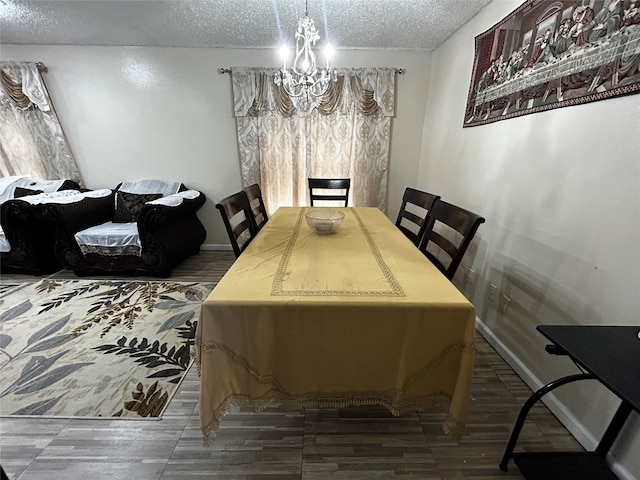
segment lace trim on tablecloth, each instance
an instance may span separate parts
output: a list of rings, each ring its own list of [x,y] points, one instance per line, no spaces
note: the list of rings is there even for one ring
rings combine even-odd
[[[400,390],[400,392],[404,392],[412,384],[424,377],[429,371],[437,366],[450,352],[475,351],[474,343],[455,343],[447,346],[436,356],[417,372],[410,376]]]
[[[451,399],[449,395],[439,392],[427,396],[408,399],[398,402],[390,399],[387,394],[374,392],[362,394],[340,393],[319,393],[315,392],[303,395],[292,396],[272,389],[260,398],[251,398],[245,395],[234,394],[228,397],[214,413],[214,420],[208,425],[202,427],[204,446],[210,446],[215,439],[223,417],[234,407],[244,408],[254,412],[259,412],[274,404],[280,404],[287,410],[298,410],[306,408],[342,408],[356,406],[380,406],[388,410],[395,417],[411,412],[423,411],[429,408],[440,405],[448,405]],[[460,440],[464,427],[464,423],[448,414],[442,428],[445,434],[449,435],[456,441]]]
[[[288,395],[291,395],[280,383],[273,375],[262,375],[257,368],[251,365],[247,359],[226,345],[215,342],[209,342],[205,344],[200,343],[198,349],[200,354],[196,356],[196,362],[198,366],[198,372],[200,375],[200,363],[202,353],[219,351],[230,357],[233,361],[243,366],[250,375],[260,383],[265,384],[272,384],[275,389]],[[442,350],[439,354],[434,357],[423,367],[415,373],[410,376],[400,388],[391,390],[396,398],[400,397],[412,384],[421,379],[431,370],[443,361],[447,355],[453,352],[470,351],[474,351],[474,344],[457,342],[449,345]]]
[[[376,405],[383,406],[395,417],[411,411],[420,411],[435,405],[450,401],[450,395],[443,393],[436,393],[425,396],[401,400],[402,396],[409,386],[422,378],[431,370],[444,360],[447,355],[453,352],[474,351],[474,344],[463,342],[450,344],[418,371],[409,377],[399,389],[392,389],[382,392],[355,392],[335,393],[313,392],[302,394],[293,394],[287,391],[273,375],[262,375],[246,358],[227,346],[216,342],[201,343],[198,349],[200,353],[197,357],[198,372],[200,376],[200,356],[205,352],[221,352],[243,367],[259,383],[272,385],[271,389],[262,398],[252,399],[245,395],[233,394],[214,412],[215,418],[212,424],[203,428],[206,446],[214,438],[221,419],[232,406],[245,407],[257,412],[262,410],[276,401],[292,409],[317,407],[338,408],[349,406],[366,405],[371,406]],[[443,431],[456,439],[460,438],[465,423],[449,415],[443,426]]]
[[[349,210],[354,214],[365,237],[372,253],[382,273],[390,286],[390,290],[305,290],[301,289],[289,290],[283,290],[283,283],[287,271],[287,267],[303,221],[305,209],[301,209],[292,233],[286,246],[279,264],[273,281],[271,295],[276,296],[285,296],[289,295],[302,296],[343,296],[394,297],[405,296],[404,292],[397,280],[384,260],[373,239],[371,234],[358,214],[356,210]]]
[[[216,342],[210,342],[200,346],[200,352],[212,352],[219,351],[230,357],[234,361],[242,365],[248,373],[260,383],[265,384],[272,384],[278,391],[287,392],[273,375],[263,375],[259,373],[258,369],[250,365],[249,361],[243,356],[239,354],[227,346]]]

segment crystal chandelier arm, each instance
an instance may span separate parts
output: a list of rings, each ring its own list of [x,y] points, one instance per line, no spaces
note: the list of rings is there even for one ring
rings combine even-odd
[[[318,70],[315,53],[311,50],[320,37],[314,22],[308,15],[308,3],[306,1],[305,16],[299,19],[295,35],[296,43],[296,53],[291,67],[288,71],[284,61],[283,69],[275,74],[274,83],[282,88],[292,100],[297,109],[309,111],[316,107],[332,81],[335,81],[335,75],[329,64],[329,59],[327,55],[327,68]]]
[[[316,59],[311,47],[315,45],[316,41],[320,38],[313,20],[306,16],[299,20],[299,25],[296,34],[296,54],[292,69],[296,74],[301,75],[313,76],[317,73],[316,63]],[[302,47],[300,47],[300,41],[302,41]]]

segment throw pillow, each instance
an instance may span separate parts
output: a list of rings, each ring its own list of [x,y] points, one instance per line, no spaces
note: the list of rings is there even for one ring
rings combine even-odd
[[[113,223],[123,223],[136,222],[139,214],[146,202],[154,200],[162,197],[162,194],[137,194],[117,191],[116,196],[116,206],[113,219]]]
[[[43,193],[43,191],[42,190],[38,190],[20,187],[16,187],[14,193],[14,198],[18,198],[31,195],[35,195]]]

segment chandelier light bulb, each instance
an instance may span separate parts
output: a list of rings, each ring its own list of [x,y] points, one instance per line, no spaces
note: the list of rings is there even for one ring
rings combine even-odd
[[[330,63],[332,59],[334,53],[334,49],[331,43],[327,43],[324,49],[324,53],[326,60],[326,68],[329,69]]]
[[[281,60],[282,60],[283,64],[283,70],[286,70],[286,64],[287,60],[289,57],[289,49],[287,45],[283,44],[280,48],[279,52]]]
[[[326,58],[329,62],[331,60],[335,51],[331,43],[327,43],[325,47],[324,52]]]

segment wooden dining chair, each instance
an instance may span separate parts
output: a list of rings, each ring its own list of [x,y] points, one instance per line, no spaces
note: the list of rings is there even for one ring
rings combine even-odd
[[[236,258],[244,251],[256,234],[258,230],[253,216],[253,212],[246,193],[244,191],[240,191],[221,200],[216,206],[220,213]]]
[[[267,221],[268,217],[264,203],[260,187],[257,183],[256,183],[245,188],[244,189],[249,201],[252,211],[256,226],[259,232]]]
[[[310,201],[311,206],[314,206],[314,201],[344,201],[344,206],[348,207],[348,201],[350,185],[350,178],[336,178],[332,179],[326,178],[308,178]],[[331,194],[321,193],[316,193],[315,190],[342,190],[344,193],[335,193]]]
[[[434,202],[440,198],[440,196],[421,191],[407,186],[404,193],[401,206],[395,223],[402,233],[418,247],[427,227],[427,220],[429,212]]]
[[[451,281],[466,251],[480,224],[485,222],[484,218],[472,212],[438,199],[433,204],[428,215],[426,231],[420,243],[419,248],[425,256],[441,270],[450,281]]]

